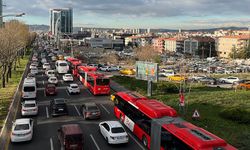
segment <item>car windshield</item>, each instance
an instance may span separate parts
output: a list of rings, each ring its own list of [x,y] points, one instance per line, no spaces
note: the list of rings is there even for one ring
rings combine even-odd
[[[28,130],[29,128],[29,124],[19,124],[15,126],[14,130],[18,131],[19,130]]]
[[[73,77],[70,75],[65,75],[65,77]]]
[[[59,66],[67,66],[67,63],[60,63]]]
[[[25,86],[24,88],[24,92],[31,92],[35,91],[35,87],[33,86]]]
[[[115,127],[111,129],[112,133],[124,133],[126,131],[121,127]]]
[[[25,104],[24,107],[35,107],[37,105],[35,104]]]
[[[97,79],[96,82],[97,85],[109,85],[110,80],[108,79]]]

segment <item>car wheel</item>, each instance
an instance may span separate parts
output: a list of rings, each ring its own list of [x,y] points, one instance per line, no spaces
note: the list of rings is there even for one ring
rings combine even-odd
[[[222,80],[222,83],[225,83],[225,80]]]
[[[148,146],[148,142],[145,136],[143,134],[142,141],[143,144],[146,148]]]

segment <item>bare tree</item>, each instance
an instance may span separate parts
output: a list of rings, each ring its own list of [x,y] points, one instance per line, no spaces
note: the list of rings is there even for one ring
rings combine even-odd
[[[141,47],[139,47],[135,49],[136,59],[142,61],[151,61],[153,62],[158,55],[157,52],[155,52],[153,47],[149,45]]]

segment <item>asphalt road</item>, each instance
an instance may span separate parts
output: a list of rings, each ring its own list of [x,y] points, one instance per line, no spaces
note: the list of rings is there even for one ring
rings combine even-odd
[[[115,149],[128,150],[138,150],[145,149],[139,141],[129,130],[125,128],[128,132],[130,136],[129,144],[119,145],[111,145],[107,144],[105,140],[98,130],[98,126],[99,122],[107,120],[117,120],[113,113],[113,103],[109,99],[111,98],[108,96],[94,96],[82,85],[78,79],[74,78],[74,83],[77,83],[81,88],[81,93],[78,95],[70,95],[66,90],[66,86],[71,83],[65,83],[62,79],[62,75],[58,75],[59,83],[57,86],[57,92],[58,92],[56,96],[45,96],[44,89],[47,82],[47,79],[41,67],[39,67],[39,72],[36,76],[38,86],[37,97],[37,101],[39,109],[39,113],[38,116],[32,118],[35,120],[34,127],[34,132],[32,141],[23,143],[9,143],[8,149],[11,150],[60,150],[60,144],[57,137],[57,130],[60,126],[65,124],[76,123],[80,125],[83,131],[84,135],[84,150],[110,150]],[[69,114],[68,116],[52,117],[49,111],[49,104],[50,100],[56,98],[63,98],[67,99]],[[96,102],[99,107],[101,111],[101,120],[84,120],[80,112],[80,105],[86,102]],[[20,108],[18,108],[17,118],[21,118]],[[55,63],[49,62],[53,65]]]

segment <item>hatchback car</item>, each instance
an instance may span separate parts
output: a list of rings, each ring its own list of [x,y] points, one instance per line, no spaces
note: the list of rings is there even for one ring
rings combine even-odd
[[[51,77],[55,77],[56,75],[55,70],[48,70],[44,73],[46,74],[48,78]]]
[[[119,144],[128,143],[129,139],[127,132],[124,129],[120,122],[116,121],[106,121],[99,123],[99,128],[101,133],[107,142],[107,143],[112,144]]]
[[[58,83],[58,81],[57,77],[49,77],[48,82],[49,83],[57,85]]]
[[[47,84],[45,88],[45,92],[46,96],[51,95],[56,95],[57,94],[56,87],[54,84]]]
[[[70,74],[64,74],[63,77],[63,81],[67,82],[68,81],[74,82],[73,81],[73,76]]]
[[[37,104],[35,100],[27,100],[22,103],[21,114],[23,116],[37,115],[38,113],[38,108]]]
[[[61,149],[68,150],[82,150],[83,148],[83,134],[82,130],[78,124],[65,124],[67,125],[62,125],[58,130],[58,137],[61,147]]]
[[[25,118],[21,119],[16,119],[15,122],[13,122],[11,133],[11,142],[19,142],[30,141],[32,139],[33,133],[33,119],[29,118]]]
[[[135,73],[136,72],[132,69],[122,69],[119,71],[121,74],[130,75],[134,75]]]
[[[66,115],[68,114],[68,110],[66,100],[63,98],[57,98],[53,100],[52,99],[50,103],[50,107],[51,115],[53,116]]]
[[[80,93],[80,89],[78,85],[79,84],[69,84],[71,85],[67,86],[67,92],[70,94],[79,94]]]
[[[86,103],[81,106],[81,111],[83,115],[84,119],[99,119],[101,115],[101,114],[100,110],[96,104],[96,103],[89,102],[91,103]]]
[[[30,69],[30,73],[36,75],[34,74],[38,74],[38,69],[39,68],[35,67]]]

